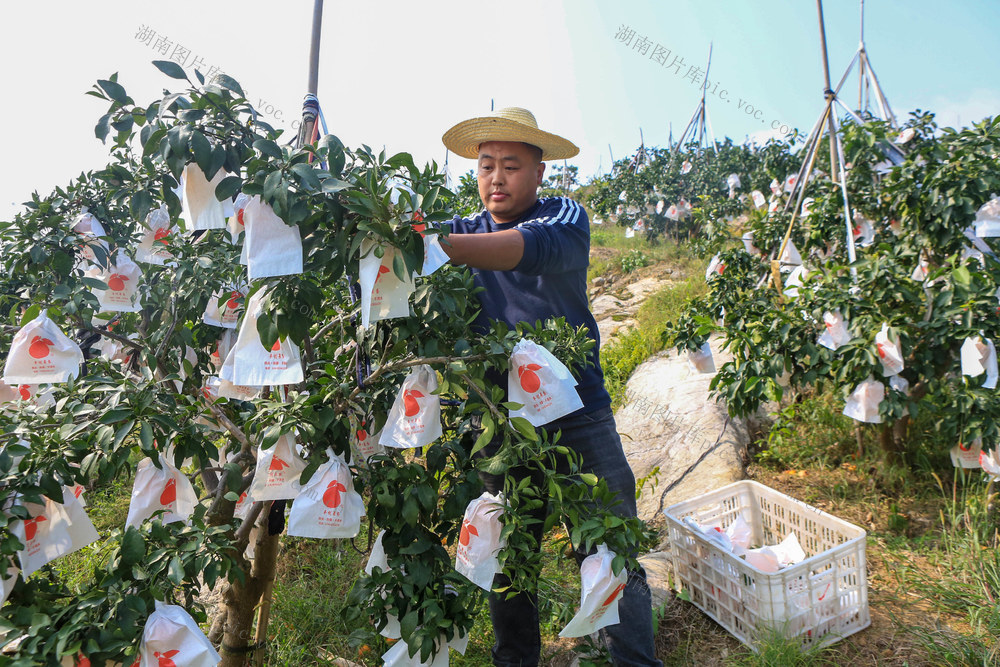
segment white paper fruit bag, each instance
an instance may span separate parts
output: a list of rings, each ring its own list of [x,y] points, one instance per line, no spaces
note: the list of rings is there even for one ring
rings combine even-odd
[[[268,277],[301,274],[303,269],[303,251],[299,228],[285,223],[259,196],[254,196],[244,208],[243,215],[245,226],[244,248],[246,249],[248,273],[250,281]]]
[[[298,455],[293,435],[289,433],[281,435],[275,444],[269,449],[258,448],[256,469],[250,491],[255,501],[294,499],[300,491],[299,478],[307,463]]]
[[[171,224],[167,207],[164,204],[148,213],[145,223],[141,228],[143,232],[135,253],[137,261],[155,265],[163,265],[174,257],[169,250],[170,242],[180,230],[177,226]]]
[[[84,208],[80,215],[73,222],[73,231],[85,238],[80,245],[82,258],[90,262],[98,262],[95,252],[95,248],[103,248],[102,257],[107,255],[108,243],[98,238],[105,236],[105,230],[100,222]]]
[[[994,198],[985,204],[977,211],[975,223],[975,236],[980,238],[995,237],[1000,236],[1000,198]]]
[[[425,277],[432,274],[442,266],[450,261],[449,257],[442,247],[440,235],[436,234],[423,234],[424,248],[424,261],[418,277]]]
[[[447,642],[444,640],[444,636],[439,637],[435,644],[437,652],[434,657],[425,662],[421,661],[419,650],[410,658],[408,645],[403,641],[398,642],[382,655],[383,667],[447,667],[449,663],[449,651],[453,649],[464,655],[469,639],[467,634]]]
[[[780,266],[780,270],[785,272],[794,270],[794,268],[802,265],[802,258],[793,241],[789,239],[784,249],[779,258]]]
[[[440,412],[440,399],[434,392],[438,385],[436,376],[432,368],[426,364],[415,368],[403,382],[388,416],[379,441],[382,446],[401,448],[421,447],[429,444],[441,436],[442,432]]]
[[[879,413],[879,404],[885,399],[885,386],[880,382],[875,381],[870,375],[866,380],[860,383],[853,391],[846,403],[843,414],[856,420],[867,423],[883,423]]]
[[[624,568],[615,576],[612,570],[612,562],[616,554],[602,544],[597,547],[597,552],[587,557],[581,565],[581,603],[579,611],[559,634],[560,637],[579,637],[593,633],[602,628],[619,623],[618,602],[623,593],[627,579],[627,573]]]
[[[237,341],[229,355],[233,357],[232,375],[227,377],[225,363],[221,377],[235,385],[252,386],[297,384],[303,381],[303,373],[299,348],[288,338],[276,340],[269,350],[264,348],[258,332],[257,319],[263,312],[263,302],[267,292],[261,290],[254,294],[247,304],[247,311],[240,329]]]
[[[817,341],[818,344],[835,351],[841,346],[847,344],[852,339],[842,315],[839,311],[827,311],[823,314],[823,318],[825,330],[820,336]]]
[[[500,570],[496,554],[504,545],[500,538],[502,527],[500,519],[503,509],[503,497],[484,492],[480,497],[470,502],[465,512],[456,553],[455,569],[473,583],[487,591],[491,590],[494,577]]]
[[[250,201],[250,197],[244,193],[240,193],[235,198],[233,206],[234,214],[228,218],[228,229],[230,233],[230,240],[231,244],[235,245],[240,243],[240,237],[245,234],[245,208]],[[241,249],[241,254],[240,263],[246,266],[247,260],[245,243],[243,243]]]
[[[582,408],[583,404],[575,387],[578,383],[568,368],[545,348],[522,338],[515,346],[512,352],[508,377],[508,400],[522,405],[521,410],[510,410],[510,417],[524,417],[536,428]]]
[[[384,448],[379,442],[382,433],[369,433],[369,427],[374,420],[370,418],[358,420],[353,414],[350,418],[351,428],[350,440],[352,455],[352,463],[364,467],[372,456],[385,452]]]
[[[140,658],[139,667],[214,667],[221,662],[221,657],[201,630],[196,622],[182,607],[155,601],[155,610],[149,617],[144,628],[140,649]]]
[[[210,298],[202,317],[203,321],[207,324],[228,329],[236,329],[240,313],[242,312],[245,295],[245,291],[229,287],[214,292]]]
[[[7,576],[0,583],[0,605],[3,604],[13,589],[19,574],[19,569],[12,565],[7,572]]]
[[[158,459],[161,467],[157,468],[149,457],[145,458],[138,464],[125,526],[137,526],[160,510],[166,511],[158,517],[164,524],[180,521],[187,523],[197,504],[197,495],[189,480],[161,454]]]
[[[693,372],[702,373],[712,373],[716,372],[713,354],[709,342],[706,341],[698,350],[692,351],[688,350],[688,358],[689,366]]]
[[[388,572],[390,569],[383,545],[383,538],[386,530],[380,530],[373,544],[371,553],[365,567],[365,573],[371,577],[376,568],[383,572]],[[401,639],[401,631],[398,618],[388,613],[386,626],[380,632],[381,635],[390,639]],[[386,595],[380,590],[383,600]]]
[[[79,346],[62,333],[57,326],[47,315],[47,311],[42,310],[37,317],[29,322],[15,334],[4,368],[3,379],[8,385],[54,383],[62,383],[77,378],[83,359],[83,354]]]
[[[754,190],[751,194],[751,198],[755,208],[759,209],[765,206],[766,202],[765,196],[758,190]]]
[[[986,377],[982,385],[983,388],[996,389],[998,377],[998,368],[996,350],[992,341],[988,339],[983,339],[977,336],[966,338],[961,348],[961,364],[963,376],[977,377],[985,373]]]
[[[980,466],[986,474],[990,476],[991,481],[995,482],[1000,481],[1000,447],[994,447],[988,454],[984,449],[980,453],[979,460]]]
[[[883,323],[881,330],[876,335],[875,340],[878,354],[883,370],[883,374],[887,377],[900,373],[904,368],[904,362],[899,344],[890,339],[887,324]]]
[[[141,310],[142,306],[138,291],[142,276],[141,270],[137,264],[123,252],[119,250],[112,265],[106,269],[95,266],[88,270],[85,275],[102,281],[109,286],[106,290],[92,288],[92,292],[98,300],[101,312],[137,312]]]
[[[218,229],[226,228],[226,218],[234,214],[231,200],[218,201],[214,191],[221,181],[229,175],[224,169],[219,169],[211,181],[207,179],[205,174],[196,163],[188,163],[182,175],[182,185],[183,193],[182,202],[183,216],[187,231]]]
[[[366,239],[361,246],[361,258],[359,268],[359,282],[361,290],[361,305],[362,327],[367,328],[371,322],[387,319],[410,316],[409,298],[415,288],[412,275],[406,280],[399,280],[393,269],[393,262],[399,250],[392,246],[383,246],[384,253],[381,259],[375,255],[376,242]]]
[[[959,442],[950,450],[950,454],[953,466],[968,469],[975,469],[981,467],[982,439],[977,437],[970,442]]]
[[[727,264],[721,260],[720,256],[717,254],[712,257],[706,271],[705,277],[706,281],[710,280],[713,275],[723,275]]]
[[[80,549],[98,540],[99,536],[80,502],[69,489],[64,489],[62,504],[46,497],[43,504],[24,503],[32,518],[13,522],[11,533],[21,541],[25,548],[17,553],[23,575],[26,578],[52,560]]]
[[[761,548],[747,550],[742,554],[748,563],[766,573],[775,573],[781,569],[795,564],[805,559],[806,555],[799,542],[797,536],[794,532],[790,532],[779,545],[759,547]]]
[[[288,535],[326,539],[355,537],[360,529],[360,521],[365,512],[363,498],[355,491],[350,469],[342,457],[328,450],[331,459],[316,471],[292,503],[288,524]]]

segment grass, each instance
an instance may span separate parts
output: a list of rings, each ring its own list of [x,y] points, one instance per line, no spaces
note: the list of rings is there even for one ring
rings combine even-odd
[[[615,337],[601,351],[601,363],[604,373],[606,386],[612,398],[612,405],[616,410],[624,401],[625,388],[628,380],[636,368],[649,357],[664,349],[662,335],[668,323],[679,316],[688,300],[705,292],[707,287],[701,275],[695,270],[680,282],[662,289],[650,295],[639,309],[636,317],[637,327]]]
[[[367,561],[367,553],[360,553],[347,541],[284,539],[279,562],[279,570],[274,589],[266,665],[325,664],[318,656],[327,658],[330,665],[337,656],[364,665],[379,665],[381,655],[392,645],[375,632],[371,625],[349,626],[343,619],[348,592]],[[567,653],[573,649],[558,639],[558,633],[573,614],[579,599],[579,572],[574,560],[558,551],[550,539],[543,546],[544,563],[539,589],[542,638],[549,651]],[[451,652],[450,665],[477,667],[491,664],[492,629],[485,598],[481,604],[465,655]],[[365,549],[364,537],[355,540],[359,548]],[[363,525],[361,535],[367,535],[367,528]]]

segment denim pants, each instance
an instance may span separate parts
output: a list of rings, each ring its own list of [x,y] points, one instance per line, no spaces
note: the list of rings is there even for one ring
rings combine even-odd
[[[562,432],[560,443],[582,455],[582,469],[606,480],[609,488],[622,502],[612,509],[622,517],[636,517],[635,479],[624,455],[612,410],[608,407],[588,413],[576,413],[555,421],[543,427],[548,433]],[[655,658],[650,593],[644,570],[629,571],[623,596],[619,601],[619,623],[600,630],[601,637],[607,645],[616,666],[659,666],[663,664]],[[505,594],[489,593],[489,604],[496,642],[492,650],[494,664],[503,667],[538,665],[541,645],[536,594],[523,592],[508,600]],[[495,494],[503,490],[504,477],[480,473],[480,477],[488,491]],[[494,581],[494,588],[508,586],[509,580],[500,573]],[[542,523],[532,526],[536,542],[540,545],[542,537]],[[495,445],[484,448],[488,455],[496,451]],[[586,554],[576,554],[579,563]]]

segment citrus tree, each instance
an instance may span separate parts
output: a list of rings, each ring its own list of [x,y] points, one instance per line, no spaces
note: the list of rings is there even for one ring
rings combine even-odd
[[[843,196],[840,186],[817,168],[808,184],[800,211],[793,202],[770,213],[749,208],[741,228],[716,219],[728,232],[708,241],[709,252],[719,252],[709,276],[710,294],[692,302],[686,314],[666,334],[667,342],[682,350],[696,350],[716,331],[733,358],[721,366],[711,386],[726,399],[731,414],[750,415],[768,400],[779,400],[783,386],[832,388],[847,403],[863,383],[874,391],[875,410],[862,421],[880,424],[880,440],[889,460],[898,460],[907,441],[948,448],[980,438],[989,445],[999,438],[996,421],[1000,403],[981,375],[963,375],[960,350],[969,338],[984,348],[1000,334],[997,288],[1000,269],[989,240],[975,236],[976,213],[1000,191],[996,157],[1000,152],[1000,120],[993,118],[960,130],[937,128],[932,114],[916,112],[900,131],[878,121],[845,125],[842,131],[851,231],[857,246],[857,262],[849,262]],[[790,240],[801,258],[782,255],[777,285],[771,267],[790,228]],[[826,345],[819,337],[842,322],[844,327],[840,342]],[[753,233],[753,245],[744,247],[735,240],[745,230]],[[887,158],[902,149],[906,156],[893,165]],[[814,164],[827,165],[825,143]]]
[[[501,516],[506,544],[498,558],[515,591],[531,586],[540,565],[527,526],[539,505],[552,503],[550,522],[573,520],[573,545],[584,550],[604,541],[617,554],[616,571],[633,555],[642,533],[639,521],[616,518],[606,484],[579,471],[572,453],[522,419],[510,417],[503,389],[486,382],[486,371],[507,372],[512,348],[523,336],[547,347],[570,367],[584,363],[592,341],[562,321],[473,329],[478,304],[470,272],[450,266],[416,281],[407,316],[363,324],[357,283],[363,252],[396,253],[390,270],[402,281],[421,271],[427,237],[446,232],[432,224],[450,219],[452,198],[434,164],[420,169],[406,153],[389,157],[365,147],[352,151],[330,134],[301,146],[283,145],[280,133],[261,120],[233,78],[193,81],[174,63],[154,64],[181,87],[146,105],[133,100],[115,76],[99,81],[90,93],[109,104],[94,131],[110,148],[110,164],[44,196],[36,194],[12,220],[0,223],[0,316],[0,348],[6,356],[17,331],[43,312],[82,348],[85,359],[75,380],[47,386],[5,388],[15,392],[0,408],[0,571],[10,574],[0,627],[6,646],[0,664],[131,664],[156,601],[180,604],[202,622],[207,618],[197,596],[202,587],[226,586],[209,638],[222,649],[222,665],[243,665],[253,645],[253,610],[269,596],[285,520],[286,501],[240,503],[253,481],[258,457],[282,437],[294,436],[307,463],[303,484],[333,455],[350,460],[354,489],[364,496],[369,525],[381,529],[389,570],[362,576],[352,592],[352,613],[382,630],[395,618],[410,654],[426,659],[470,630],[482,592],[451,568],[465,506],[482,492],[477,471],[501,474],[512,468],[536,468],[546,483],[538,488],[508,477]],[[15,531],[33,520],[31,505],[64,501],[69,488],[97,490],[130,480],[141,457],[178,466],[196,489],[197,501],[188,520],[168,522],[163,515],[113,529],[92,547],[86,573],[68,573],[56,560],[28,578],[17,574],[18,555],[26,547]],[[239,228],[193,231],[182,211],[181,176],[196,168],[213,184],[216,202],[256,196],[302,238],[302,272],[250,280],[242,260]],[[242,308],[252,299],[263,299],[255,330],[266,350],[293,343],[301,349],[302,381],[226,399],[216,395],[221,328],[205,322],[206,309]],[[444,434],[430,445],[414,450],[389,449],[365,460],[350,444],[382,429],[403,378],[424,364],[436,371]],[[113,269],[146,240],[164,261],[141,264],[134,312],[104,313],[98,295],[126,279]],[[84,234],[73,225],[84,209],[101,223],[103,234]],[[150,216],[166,221],[151,242]],[[569,474],[556,474],[555,462],[569,458]],[[490,441],[500,446],[491,457],[477,453]]]
[[[712,222],[736,216],[745,209],[748,193],[757,190],[769,194],[770,183],[776,179],[780,182],[799,168],[801,160],[787,150],[797,135],[793,135],[785,141],[770,140],[765,146],[736,145],[728,138],[716,146],[700,150],[694,143],[685,150],[645,147],[634,157],[616,162],[610,174],[592,181],[587,203],[598,215],[621,225],[632,226],[642,218],[649,239],[654,242],[664,233],[674,238],[700,239],[703,230],[713,237]],[[740,179],[730,198],[729,177],[734,173]]]

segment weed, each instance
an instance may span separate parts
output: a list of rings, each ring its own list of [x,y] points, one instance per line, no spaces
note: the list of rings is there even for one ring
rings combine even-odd
[[[646,254],[637,249],[632,249],[627,254],[623,254],[619,259],[621,270],[625,273],[630,273],[639,268],[649,265],[650,261]]]

